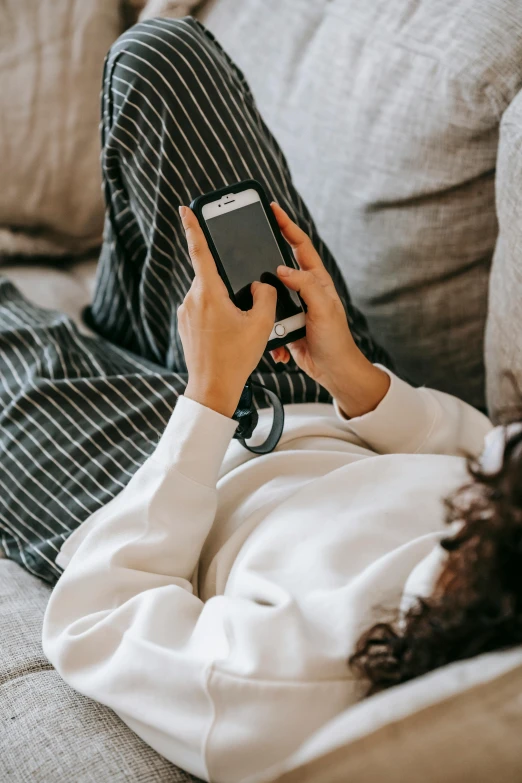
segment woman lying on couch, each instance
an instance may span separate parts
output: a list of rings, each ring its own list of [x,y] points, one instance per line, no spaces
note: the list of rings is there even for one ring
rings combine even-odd
[[[44,617],[43,650],[71,687],[111,707],[140,736],[165,757],[202,778],[231,783],[263,771],[290,754],[317,729],[371,690],[401,683],[449,662],[521,642],[522,436],[520,429],[494,431],[485,416],[446,393],[413,388],[386,369],[387,358],[369,337],[364,319],[352,305],[337,267],[294,188],[280,151],[260,118],[242,76],[207,32],[194,21],[151,20],[127,32],[112,49],[106,62],[103,101],[103,167],[108,211],[105,234],[90,322],[102,338],[79,335],[65,316],[31,306],[5,279],[0,285],[0,327],[2,355],[2,542],[6,553],[49,582],[57,582]],[[275,292],[270,285],[253,284],[253,310],[243,313],[231,303],[192,211],[177,207],[200,193],[249,177],[259,179],[284,207],[272,207],[301,269],[280,269],[280,280],[307,302],[307,339],[262,356],[274,320]],[[256,458],[231,439],[237,427],[233,415],[246,379],[253,371],[287,401],[285,432],[276,452]],[[466,460],[480,458],[486,435],[490,445],[469,479]],[[399,621],[373,625],[393,608]]]

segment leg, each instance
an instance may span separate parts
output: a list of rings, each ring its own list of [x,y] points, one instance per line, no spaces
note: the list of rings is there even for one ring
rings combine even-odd
[[[200,24],[188,18],[183,20],[154,19],[140,24],[125,33],[113,47],[106,63],[103,102],[103,163],[108,211],[105,240],[91,317],[97,330],[113,341],[171,369],[186,370],[176,325],[176,311],[191,284],[192,272],[176,207],[189,203],[197,195],[245,178],[257,178],[313,239],[342,296],[355,340],[372,361],[390,362],[369,336],[365,320],[352,304],[346,286],[332,256],[321,241],[308,211],[294,188],[284,157],[259,115],[242,74]],[[258,379],[279,393],[285,402],[328,400],[326,392],[296,369],[295,364],[275,365],[267,355],[258,367]]]
[[[0,543],[6,554],[36,575],[53,584],[62,570],[53,562],[63,542],[79,524],[118,493],[152,451],[166,425],[178,395],[184,391],[185,378],[101,340],[81,336],[67,316],[30,305],[5,278],[0,278]]]
[[[52,584],[61,573],[54,560],[63,541],[78,525],[115,495],[152,451],[186,382],[185,365],[176,327],[176,310],[191,282],[191,271],[176,208],[197,194],[246,177],[257,177],[313,238],[342,295],[356,340],[372,360],[386,360],[368,336],[364,319],[352,307],[341,277],[294,188],[280,151],[261,120],[242,77],[213,40],[195,21],[152,20],[126,33],[112,49],[106,64],[103,103],[103,164],[108,213],[91,320],[97,331],[114,343],[82,337],[67,317],[29,305],[9,282],[0,280],[0,540],[7,555]],[[286,402],[327,399],[323,391],[294,368],[275,366],[265,357],[258,371],[264,383],[280,393]]]

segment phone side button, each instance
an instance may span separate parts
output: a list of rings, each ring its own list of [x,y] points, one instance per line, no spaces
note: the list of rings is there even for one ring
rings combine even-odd
[[[286,332],[286,331],[285,327],[281,324],[277,324],[274,329],[276,335],[280,337],[284,336]]]

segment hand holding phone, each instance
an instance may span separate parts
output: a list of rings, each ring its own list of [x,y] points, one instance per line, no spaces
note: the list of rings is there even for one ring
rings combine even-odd
[[[195,274],[191,287],[183,303],[178,309],[178,326],[190,378],[184,395],[228,417],[232,417],[237,406],[245,383],[261,359],[274,323],[277,295],[274,286],[256,281],[251,287],[252,307],[249,311],[241,311],[231,300],[227,289],[219,274],[203,233],[192,211],[187,207],[180,207],[180,214],[186,234],[188,247]]]
[[[270,350],[305,335],[305,314],[299,295],[285,286],[277,275],[277,267],[282,264],[293,266],[292,254],[279,229],[263,187],[256,180],[246,180],[196,198],[191,205],[204,233],[219,272],[236,306],[243,310],[248,310],[252,307],[251,284],[254,280],[271,284],[277,290],[277,304],[274,324],[266,347]]]
[[[268,202],[262,186],[254,181],[246,181],[195,199],[193,205],[199,224],[197,247],[191,249],[191,257],[204,253],[208,268],[214,264],[213,279],[208,271],[207,295],[211,297],[213,284],[220,301],[224,323],[238,325],[237,313],[250,313],[255,298],[252,294],[252,282],[258,280],[260,286],[277,291],[277,304],[274,308],[272,326],[267,335],[267,342],[261,349],[258,339],[264,330],[257,330],[253,345],[253,354],[248,347],[248,338],[244,343],[248,366],[253,370],[258,362],[251,363],[254,353],[260,360],[264,347],[270,350],[275,361],[287,362],[292,354],[297,366],[328,390],[349,417],[359,416],[374,409],[384,397],[389,387],[389,376],[366,359],[353,340],[344,308],[333,283],[310,239],[289,217],[282,208]],[[219,361],[216,367],[217,374],[224,379],[232,365]],[[245,382],[242,353],[236,352],[239,374]],[[231,347],[238,342],[231,332],[221,338],[230,342]],[[232,310],[223,304],[226,290]],[[196,234],[192,215],[189,228]],[[188,336],[181,334],[184,347]],[[237,390],[237,403],[243,386]],[[307,306],[306,317],[302,302]],[[300,268],[295,269],[294,258]],[[209,369],[216,365],[209,361]],[[213,389],[220,385],[214,382]]]
[[[299,269],[283,266],[278,267],[277,272],[279,278],[290,290],[298,292],[307,307],[306,320],[306,336],[270,352],[276,361],[288,362],[291,355],[299,368],[329,391],[348,417],[360,416],[375,409],[387,392],[390,384],[389,376],[365,357],[356,345],[350,332],[345,310],[330,276],[307,234],[294,223],[280,206],[272,202],[271,206],[281,232],[292,249]]]

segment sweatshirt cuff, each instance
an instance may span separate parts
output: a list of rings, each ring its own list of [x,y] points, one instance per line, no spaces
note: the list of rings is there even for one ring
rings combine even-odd
[[[436,418],[436,411],[432,409],[429,396],[425,394],[423,389],[414,388],[382,365],[376,365],[390,376],[390,387],[385,397],[373,411],[362,416],[349,419],[343,415],[336,400],[334,404],[337,415],[347,429],[352,432],[378,453],[412,453],[419,449],[429,433]]]
[[[215,488],[224,456],[237,427],[237,422],[184,396],[180,396],[165,430],[151,457],[155,462],[161,462],[166,468],[175,467],[177,471],[197,483]]]

